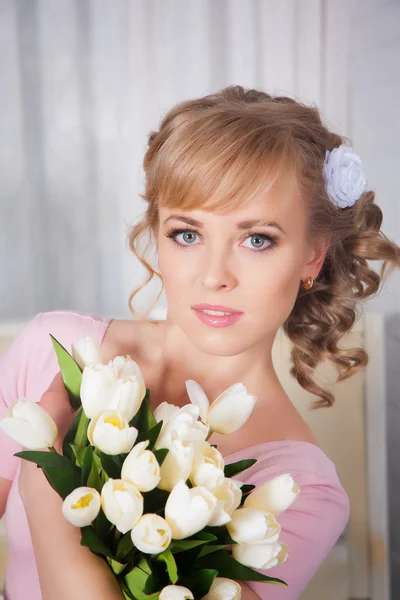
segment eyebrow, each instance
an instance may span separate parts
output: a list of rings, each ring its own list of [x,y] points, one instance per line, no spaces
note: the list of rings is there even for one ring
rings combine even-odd
[[[282,233],[286,235],[285,232],[279,224],[275,222],[269,222],[258,219],[254,220],[248,220],[242,221],[236,224],[237,229],[242,230],[251,229],[255,227],[273,227],[279,229]],[[199,228],[203,227],[203,223],[197,220],[190,217],[185,216],[176,214],[172,214],[164,221],[164,225],[165,224],[172,219],[180,220],[189,225]]]

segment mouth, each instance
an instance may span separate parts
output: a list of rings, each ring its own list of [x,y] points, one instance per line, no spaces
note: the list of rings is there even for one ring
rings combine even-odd
[[[238,321],[243,314],[243,312],[229,307],[218,305],[199,304],[191,307],[199,319],[205,324],[211,327],[226,327],[232,325]]]
[[[208,314],[214,316],[238,315],[243,313],[242,311],[222,305],[199,304],[191,306],[192,310],[203,312],[204,314]]]

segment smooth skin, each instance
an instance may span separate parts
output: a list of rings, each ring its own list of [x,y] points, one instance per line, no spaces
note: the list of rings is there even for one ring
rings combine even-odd
[[[211,401],[226,388],[240,380],[258,398],[256,407],[248,421],[237,433],[227,436],[213,434],[210,441],[217,444],[223,455],[260,442],[287,439],[301,440],[317,444],[315,437],[293,406],[278,380],[271,358],[272,346],[277,331],[292,310],[300,283],[308,277],[316,278],[325,258],[327,243],[322,240],[308,240],[306,234],[307,216],[304,204],[293,192],[279,197],[270,190],[254,197],[247,207],[228,214],[219,214],[198,210],[185,212],[160,207],[160,224],[156,237],[159,263],[169,308],[167,320],[157,323],[113,320],[107,331],[102,346],[106,360],[128,354],[139,364],[150,392],[153,408],[164,400],[180,406],[188,402],[184,382],[192,378],[201,385]],[[122,597],[106,565],[79,544],[80,533],[62,517],[61,500],[48,484],[40,470],[30,463],[22,461],[19,488],[28,517],[44,600],[95,599],[118,599]],[[231,327],[211,328],[200,321],[190,306],[201,303],[221,304],[244,312],[242,318]],[[63,427],[59,444],[71,421],[71,413],[59,373],[40,402]],[[261,220],[275,225],[239,228],[238,223]],[[249,588],[243,585],[242,600],[251,600],[259,597]],[[0,479],[1,506],[8,491],[9,482]],[[171,237],[171,228],[191,230]]]

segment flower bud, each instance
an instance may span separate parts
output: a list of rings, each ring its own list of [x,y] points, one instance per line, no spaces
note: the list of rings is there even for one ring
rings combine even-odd
[[[232,555],[237,561],[246,566],[256,569],[269,569],[285,562],[288,555],[288,545],[278,542],[263,544],[234,544],[232,547]]]
[[[65,499],[62,505],[62,512],[65,518],[76,527],[84,527],[90,525],[98,515],[101,503],[99,494],[96,489],[88,487],[80,487],[73,490]]]
[[[71,344],[72,356],[81,368],[83,370],[85,366],[101,364],[103,363],[103,359],[101,347],[99,343],[96,339],[89,337],[85,337]]]
[[[48,448],[53,446],[58,434],[57,426],[50,416],[40,405],[25,398],[21,398],[7,408],[7,416],[0,421],[0,428],[11,438],[26,448],[32,450],[38,450]]]
[[[171,530],[165,519],[158,515],[149,513],[142,516],[132,530],[131,537],[134,545],[142,552],[149,554],[158,554],[165,551],[168,547],[170,543],[172,535]]]
[[[101,504],[104,512],[108,520],[115,525],[118,530],[123,534],[132,529],[142,515],[143,511],[143,497],[134,485],[120,479],[110,479],[104,485],[101,492]]]
[[[192,403],[198,407],[200,412],[200,416],[203,422],[210,426],[211,430],[221,434],[228,434],[236,431],[243,426],[253,411],[256,400],[256,396],[247,392],[246,387],[241,383],[237,383],[231,386],[219,395],[210,406],[207,396],[199,384],[191,379],[185,382],[188,395]]]
[[[88,438],[91,444],[97,447],[106,454],[113,455],[128,453],[132,448],[136,440],[138,433],[137,428],[130,427],[125,417],[116,411],[109,410],[104,412],[96,418],[90,421],[88,429]]]
[[[216,488],[212,489],[212,492],[216,499],[217,503],[211,519],[208,524],[211,526],[218,526],[226,524],[231,520],[231,516],[233,512],[240,504],[242,497],[241,489],[235,480],[228,478],[224,478]]]
[[[201,486],[189,489],[182,479],[175,486],[168,497],[165,508],[165,518],[171,529],[173,539],[184,539],[203,529],[208,523],[212,515],[216,505],[216,499],[210,491]]]
[[[122,479],[131,483],[136,486],[139,491],[143,492],[147,492],[155,488],[158,484],[160,480],[160,467],[153,452],[146,450],[149,442],[146,440],[135,445],[130,452],[124,461],[122,466],[121,475]]]
[[[209,591],[207,595],[202,598],[202,600],[241,600],[241,586],[236,582],[230,579],[221,577],[215,577]]]
[[[194,600],[194,597],[192,593],[188,588],[182,586],[172,585],[164,587],[159,596],[159,600]]]
[[[95,364],[86,366],[83,369],[80,393],[83,409],[86,415],[90,419],[94,419],[107,409],[109,396],[109,391],[116,380],[116,375],[113,369],[110,365]]]
[[[244,508],[233,511],[230,522],[227,523],[227,528],[229,533],[233,540],[239,543],[253,544],[258,543],[270,543],[278,540],[281,528],[272,514],[263,512],[255,509]]]
[[[215,448],[211,446],[208,442],[204,441],[205,442],[196,442],[193,444],[194,452],[192,471],[190,475],[190,479],[193,484],[198,486],[203,485],[209,489],[212,490],[220,484],[224,478],[224,462],[221,453]]]
[[[283,474],[270,480],[253,490],[247,497],[244,503],[244,507],[248,508],[252,508],[271,513],[276,516],[287,510],[300,493],[300,487],[298,483],[294,481],[290,474]]]
[[[193,457],[193,448],[191,444],[184,444],[177,440],[171,442],[169,451],[162,464],[160,470],[161,479],[158,485],[159,488],[170,492],[178,482],[181,479],[185,481],[187,480],[192,469]]]

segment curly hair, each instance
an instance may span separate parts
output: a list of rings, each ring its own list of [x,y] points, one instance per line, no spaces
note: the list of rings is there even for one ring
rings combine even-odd
[[[128,246],[149,272],[148,280],[130,294],[129,307],[133,314],[142,318],[133,308],[132,299],[155,275],[162,278],[145,257],[149,244],[143,254],[138,245],[147,233],[149,243],[158,226],[158,207],[160,202],[169,208],[178,207],[183,210],[198,208],[211,211],[230,210],[244,206],[259,191],[278,182],[294,181],[305,204],[308,215],[308,235],[322,237],[330,242],[323,266],[312,288],[306,291],[300,283],[295,305],[282,327],[292,343],[291,360],[291,373],[302,387],[317,397],[313,408],[332,406],[334,399],[333,394],[318,384],[314,377],[314,369],[324,360],[331,361],[337,369],[339,381],[349,377],[367,365],[368,356],[363,348],[342,349],[338,344],[355,322],[360,302],[376,294],[386,276],[396,267],[400,266],[400,248],[381,232],[382,211],[375,203],[375,193],[367,189],[353,206],[341,210],[328,197],[323,176],[323,167],[326,151],[340,146],[348,139],[331,131],[323,124],[319,110],[315,105],[306,105],[293,99],[239,86],[231,86],[214,94],[180,103],[171,109],[162,119],[159,130],[149,134],[149,144],[143,163],[146,176],[143,198],[148,204],[144,217],[130,229]],[[379,273],[372,269],[367,260],[383,261]],[[161,291],[149,311],[159,299]]]

